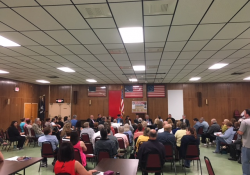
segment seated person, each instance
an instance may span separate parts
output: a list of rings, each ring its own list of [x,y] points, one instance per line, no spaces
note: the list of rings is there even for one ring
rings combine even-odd
[[[183,122],[179,121],[178,121],[176,125],[176,128],[172,130],[172,133],[175,135],[176,132],[181,129],[180,126],[181,128],[181,123]]]
[[[165,125],[164,126],[164,132],[158,134],[157,139],[157,141],[161,142],[163,145],[167,144],[171,144],[174,148],[176,144],[176,140],[174,135],[172,133],[171,135],[172,126],[171,124],[167,124]]]
[[[94,133],[93,137],[92,138],[92,142],[94,148],[95,146],[95,140],[96,138],[101,136],[101,132],[100,134],[101,129],[105,128],[103,127],[105,126],[101,124],[99,125],[98,126],[98,132]]]
[[[240,159],[241,154],[242,140],[242,136],[239,134],[237,134],[237,139],[230,144],[229,146],[230,154],[230,158],[228,158],[228,160],[237,161],[239,159]],[[240,126],[240,123],[239,122],[235,122],[234,125],[234,131],[238,131]]]
[[[44,135],[44,134],[41,129],[41,123],[40,118],[36,118],[34,124],[33,122],[32,129],[34,130],[36,138],[37,137],[39,137]]]
[[[214,153],[219,153],[220,151],[220,147],[221,143],[230,144],[231,144],[235,133],[235,131],[233,131],[233,127],[231,122],[226,122],[226,125],[228,129],[226,130],[224,134],[221,135],[217,134],[216,137],[216,151],[215,149]]]
[[[147,125],[152,125],[153,124],[152,119],[149,118],[149,115],[145,115],[145,120],[147,123]]]
[[[158,122],[155,129],[157,131],[163,128],[163,122],[159,120],[158,121]]]
[[[123,138],[124,144],[126,149],[129,145],[129,141],[126,135],[122,133],[124,133],[124,126],[120,126],[118,129],[118,134],[117,132],[114,136],[118,138],[119,137]]]
[[[142,130],[143,132],[146,127],[147,129],[147,122],[146,121],[142,121],[142,122],[139,123],[142,124],[142,128],[143,126]],[[135,132],[134,133],[138,132],[138,127]]]
[[[221,123],[223,124],[221,128],[222,130],[223,135],[228,128],[226,124],[226,123],[230,121],[227,119],[223,119],[225,120]]]
[[[120,114],[118,114],[117,117],[116,122],[117,120],[117,123],[123,124],[123,119],[122,119]]]
[[[136,124],[140,123],[138,122],[139,116],[140,115],[136,115],[135,120],[134,118],[134,123]]]
[[[195,125],[193,126],[196,130],[197,135],[198,135],[198,131],[200,127],[203,127],[203,125],[201,125],[201,124],[197,118],[194,118],[193,121]]]
[[[46,118],[46,120],[44,121],[46,121],[44,125],[46,126],[44,127],[51,127],[52,129],[52,126],[50,122],[50,118]]]
[[[168,124],[171,124],[173,128],[173,126],[174,124],[171,119],[169,119],[167,120]]]
[[[102,117],[101,114],[98,114],[98,118],[97,118],[96,122],[100,123],[102,121]]]
[[[148,141],[149,137],[150,128],[146,128],[143,133],[143,135],[139,136],[136,142],[136,152],[138,152],[140,145],[144,142]]]
[[[175,133],[176,142],[176,146],[177,150],[179,150],[181,146],[181,140],[184,135],[186,135],[186,123],[183,123],[182,121],[180,128],[182,128]]]
[[[203,142],[204,146],[207,146],[206,142],[206,138],[209,138],[209,144],[213,144],[212,143],[216,138],[217,137],[213,134],[216,132],[219,132],[220,130],[220,125],[218,124],[217,123],[216,119],[212,119],[211,122],[211,126],[210,126],[208,131],[207,132],[202,134],[201,136],[202,138],[202,144]]]
[[[94,116],[92,115],[90,115],[89,121],[89,125],[92,129],[94,127],[95,119],[94,121]]]
[[[22,134],[23,132],[24,134],[24,126],[26,123],[25,122],[25,118],[22,118],[21,121],[20,126]]]
[[[203,133],[206,133],[208,131],[209,125],[202,116],[200,119],[200,122],[203,127]]]
[[[94,154],[98,156],[99,152],[102,150],[107,150],[109,154],[110,158],[113,158],[117,153],[116,145],[115,145],[114,141],[111,140],[107,138],[108,134],[107,131],[104,127],[103,130],[102,128],[100,132],[101,134],[101,139],[96,142],[95,145],[94,150]]]
[[[91,170],[87,171],[78,161],[75,161],[74,156],[74,149],[71,143],[67,142],[63,142],[60,147],[59,151],[58,152],[58,160],[55,165],[54,168],[54,170],[55,174],[66,173],[70,174],[71,175],[92,175],[93,172],[96,172],[96,170]]]
[[[2,153],[1,152],[0,150],[0,162],[4,161],[4,157]]]
[[[117,138],[113,135],[111,135],[111,134],[110,130],[111,132],[110,128],[104,128],[106,129],[108,134],[107,138],[114,142],[115,144],[116,149],[118,150],[119,148],[119,146]]]
[[[61,137],[65,137],[66,136],[66,132],[68,132],[72,131],[71,124],[70,122],[66,122],[63,127],[64,128],[60,129],[61,133],[60,135]]]
[[[157,133],[161,133],[164,132],[164,125],[168,124],[168,121],[164,121],[163,123],[163,127],[162,128],[157,130]]]
[[[162,167],[163,166],[165,162],[165,158],[166,154],[165,148],[163,144],[157,141],[159,140],[155,139],[157,138],[157,133],[156,131],[152,129],[149,133],[149,137],[148,141],[144,142],[141,146],[138,152],[139,164],[141,167],[145,167],[146,162],[148,154],[159,154],[161,163]],[[162,173],[155,173],[155,175],[159,175]],[[146,175],[149,173],[144,173],[142,174]]]
[[[127,124],[125,124],[124,127],[124,133],[128,134],[129,136],[129,143],[132,144],[133,142],[133,135],[130,129],[130,126]]]
[[[72,127],[74,127],[75,129],[77,121],[77,116],[75,115],[73,115],[73,120],[72,118],[71,123]]]
[[[143,128],[141,123],[140,122],[137,126],[137,128],[138,132],[135,132],[134,135],[134,139],[135,139],[141,135],[143,135]]]
[[[71,131],[70,129],[70,131],[66,131],[66,133],[65,137],[62,138],[63,141],[70,141]]]
[[[44,134],[46,135],[39,137],[38,141],[38,145],[41,146],[42,146],[43,141],[44,142],[48,142],[47,141],[51,143],[53,151],[54,151],[54,160],[52,164],[54,165],[57,159],[58,145],[58,141],[56,136],[52,135],[52,129],[49,127],[45,127],[44,130]],[[43,157],[42,163],[41,166],[43,167],[47,165],[47,157]]]
[[[187,128],[186,133],[187,134],[183,136],[181,140],[180,155],[183,158],[185,158],[186,154],[186,151],[189,144],[195,145],[199,145],[199,137],[197,137],[197,134],[195,128]],[[190,168],[190,160],[185,160],[183,167],[184,165],[186,168]]]
[[[81,136],[84,132],[85,133],[89,135],[89,139],[91,140],[94,134],[95,133],[93,129],[89,127],[89,122],[85,122],[83,125],[84,128],[82,129],[80,134]]]
[[[72,143],[73,147],[79,150],[82,162],[82,164],[85,168],[86,164],[86,156],[83,152],[83,151],[87,151],[87,148],[84,142],[83,141],[79,141],[79,136],[77,132],[76,131],[72,131],[70,137],[70,142]]]
[[[58,128],[63,128],[64,124],[62,121],[62,117],[60,117],[59,116],[58,121],[59,122],[55,123],[61,126]]]
[[[13,142],[14,141],[18,141],[17,148],[19,150],[23,149],[23,146],[25,141],[25,137],[20,135],[20,133],[17,128],[17,121],[12,121],[10,126],[7,131],[9,136],[9,140]]]
[[[95,133],[98,132],[98,122],[95,122],[94,125],[93,129]]]

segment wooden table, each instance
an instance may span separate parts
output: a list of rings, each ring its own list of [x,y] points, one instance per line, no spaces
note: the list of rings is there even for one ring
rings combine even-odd
[[[99,171],[104,172],[109,170],[114,171],[114,175],[115,175],[116,172],[119,172],[120,174],[121,175],[135,175],[137,174],[137,170],[139,161],[138,159],[122,159],[104,158],[106,159],[102,159],[94,169]]]
[[[41,157],[37,158],[38,157],[33,157],[29,160],[23,161],[12,161],[4,160],[4,161],[0,163],[0,174],[3,175],[7,175],[16,173],[22,170],[23,170],[24,173],[23,174],[25,175],[25,168],[27,168],[32,165],[36,163],[41,161],[42,159]]]

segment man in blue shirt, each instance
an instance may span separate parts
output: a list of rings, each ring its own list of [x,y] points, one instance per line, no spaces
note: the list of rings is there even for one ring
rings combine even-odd
[[[119,123],[123,124],[123,119],[121,119],[121,115],[119,114],[118,113],[117,117],[116,121],[117,119],[117,123]]]
[[[176,139],[174,135],[172,133],[171,135],[172,125],[170,124],[165,124],[164,127],[164,132],[160,133],[158,133],[157,137],[157,141],[161,142],[163,145],[170,144],[174,147],[175,147],[176,143]]]
[[[41,146],[42,146],[43,141],[44,142],[50,142],[52,146],[52,148],[54,152],[54,162],[53,160],[52,165],[54,165],[57,159],[58,145],[58,140],[56,136],[54,135],[52,135],[52,131],[50,127],[46,127],[45,129],[44,127],[44,134],[46,135],[39,137],[38,141],[38,145]],[[42,163],[41,166],[43,167],[47,165],[47,157],[43,157]]]
[[[206,133],[208,131],[209,125],[204,119],[202,116],[200,119],[200,122],[203,127],[203,133]]]
[[[196,130],[198,136],[198,129],[201,127],[203,127],[197,118],[194,118],[193,120],[195,124],[195,125],[193,126]]]
[[[76,127],[77,119],[76,120],[77,116],[75,115],[73,115],[73,119],[71,121],[71,125],[75,127]]]

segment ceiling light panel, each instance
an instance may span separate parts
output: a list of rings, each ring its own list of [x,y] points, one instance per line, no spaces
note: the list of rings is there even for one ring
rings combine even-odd
[[[212,66],[208,68],[210,69],[220,69],[228,65],[227,63],[219,63],[215,64]]]
[[[138,80],[134,78],[130,78],[132,79],[129,79],[129,81],[133,82],[137,82]]]
[[[60,68],[56,68],[58,69],[65,72],[76,72],[72,69],[67,67],[58,67]]]
[[[124,43],[142,43],[143,41],[143,31],[142,27],[128,27],[124,28],[119,28],[119,31],[121,35],[122,39]]]
[[[51,83],[49,81],[43,80],[36,80],[36,82],[43,83]]]
[[[145,71],[145,66],[143,65],[135,65],[137,66],[133,66],[134,71]]]
[[[250,77],[247,77],[242,80],[250,80]]]
[[[96,80],[92,79],[86,79],[87,82],[98,82]]]
[[[0,45],[4,47],[13,47],[20,46],[20,45],[2,36],[0,36]]]
[[[2,70],[0,70],[0,74],[8,74],[9,72]]]

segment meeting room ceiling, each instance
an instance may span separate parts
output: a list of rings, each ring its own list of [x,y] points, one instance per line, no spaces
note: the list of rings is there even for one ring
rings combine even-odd
[[[95,79],[98,84],[128,84],[130,78],[137,78],[139,83],[188,83],[190,78],[195,77],[201,78],[198,82],[243,82],[245,77],[250,77],[250,3],[246,0],[150,0],[106,0],[21,0],[1,0],[0,5],[0,35],[22,45],[18,47],[0,47],[0,70],[8,71],[8,74],[0,74],[0,77],[33,83],[37,83],[36,80],[46,80],[53,84],[87,84],[86,79]],[[118,28],[125,27],[143,27],[143,43],[124,43]],[[229,64],[221,69],[213,70],[207,69],[215,63],[225,63]],[[147,70],[137,72],[132,69],[136,65],[145,65]],[[68,67],[76,71],[72,73],[63,72],[57,69],[59,67]],[[232,73],[241,73],[235,75]]]

